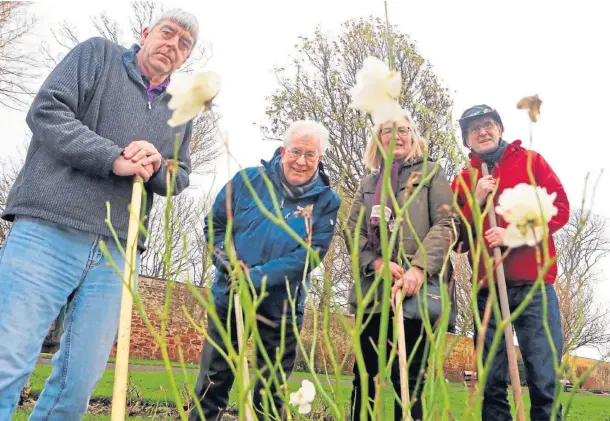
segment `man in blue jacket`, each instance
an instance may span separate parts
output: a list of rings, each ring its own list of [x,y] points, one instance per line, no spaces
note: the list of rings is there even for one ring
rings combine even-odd
[[[145,208],[150,210],[153,194],[166,195],[166,159],[174,157],[174,142],[180,142],[174,194],[178,194],[188,186],[190,167],[189,144],[193,123],[171,128],[167,123],[173,113],[168,109],[169,95],[164,91],[170,77],[190,55],[198,36],[198,23],[193,15],[176,8],[165,12],[144,30],[141,44],[127,49],[103,38],[91,38],[74,47],[49,75],[34,99],[26,119],[32,135],[25,162],[11,190],[3,218],[15,222],[0,255],[0,420],[10,420],[22,389],[35,366],[46,333],[63,306],[68,302],[59,352],[52,359],[53,368],[29,420],[78,421],[83,416],[94,388],[103,373],[118,330],[122,283],[100,248],[100,241],[105,240],[111,257],[120,269],[124,266],[124,259],[106,223],[108,202],[111,222],[121,242],[125,245],[129,220],[129,207],[134,176],[140,176],[148,193]],[[138,243],[142,251],[144,237]]]
[[[311,121],[296,121],[286,131],[283,147],[278,148],[270,162],[262,161],[263,167],[246,168],[232,179],[229,199],[233,216],[232,244],[237,258],[247,266],[254,288],[260,293],[264,277],[267,296],[258,309],[257,327],[268,355],[275,362],[276,349],[281,343],[281,321],[284,314],[287,320],[284,341],[285,350],[280,364],[288,377],[294,366],[297,346],[290,307],[284,304],[288,302],[287,283],[296,302],[297,326],[302,324],[308,276],[303,283],[303,274],[308,263],[307,250],[283,229],[265,216],[255,201],[243,178],[246,177],[265,207],[275,214],[272,196],[262,174],[270,179],[285,222],[306,242],[311,234],[311,246],[323,258],[330,245],[335,229],[340,200],[332,188],[320,162],[328,142],[328,132],[321,124]],[[195,391],[199,397],[205,420],[217,420],[226,407],[234,376],[225,358],[207,341],[202,351],[200,372]],[[211,289],[215,306],[224,325],[230,318],[233,345],[237,350],[237,342],[234,312],[229,310],[231,279],[231,268],[224,251],[230,246],[224,244],[227,225],[227,185],[218,194],[212,209],[213,238],[207,238],[214,244],[217,273]],[[207,335],[221,346],[223,342],[214,323],[209,319]],[[255,408],[262,410],[260,390],[263,386],[259,381],[255,386],[253,399]],[[282,401],[273,391],[276,408],[280,411]],[[257,353],[257,363],[260,368],[265,365],[264,359]],[[195,408],[190,415],[190,420],[200,420]],[[306,211],[311,206],[311,227]],[[308,272],[315,268],[309,263]]]

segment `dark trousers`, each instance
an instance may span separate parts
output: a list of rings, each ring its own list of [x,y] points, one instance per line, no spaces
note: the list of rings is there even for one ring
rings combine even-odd
[[[195,389],[206,421],[220,420],[228,404],[229,396],[235,377],[224,357],[211,344],[206,342],[202,350],[199,375]],[[276,349],[281,345],[281,326],[271,326],[260,320],[257,325],[264,347],[271,361],[276,363]],[[292,372],[296,357],[296,350],[297,344],[295,335],[291,324],[287,322],[284,342],[285,350],[282,358],[281,365],[288,378]],[[253,403],[255,410],[263,412],[263,405],[260,391],[264,386],[258,379],[253,390]],[[224,349],[223,342],[214,322],[208,321],[208,335]],[[238,350],[235,317],[231,316],[231,323],[232,343],[234,348]],[[275,405],[280,415],[283,401],[276,393],[275,384],[271,389]],[[194,405],[189,415],[189,421],[201,421],[197,409]],[[266,363],[261,353],[257,353],[256,360],[257,367],[262,370]],[[275,378],[268,369],[262,371],[268,378]],[[270,403],[269,406],[269,414],[273,414]],[[281,379],[279,372],[276,372],[277,378]],[[226,318],[222,322],[226,327]]]
[[[379,373],[378,360],[378,355],[375,349],[379,339],[381,314],[375,314],[360,336],[360,342],[366,371],[368,375],[368,401],[375,399],[375,376]],[[417,398],[416,402],[412,404],[411,409],[412,420],[423,420],[421,400],[423,388],[423,374],[427,366],[425,351],[427,339],[423,336],[408,367],[409,399]],[[422,323],[418,320],[404,319],[407,360],[409,358],[422,332]],[[351,421],[360,421],[360,413],[362,402],[359,366],[355,363],[354,368],[353,390],[351,397]],[[396,392],[400,397],[400,375],[398,357],[396,357],[393,363],[391,374],[391,381]],[[402,420],[402,405],[396,401],[394,409],[394,420]],[[392,319],[389,320],[387,337],[390,342],[393,337],[393,326]],[[418,389],[414,390],[420,374],[422,377]],[[391,349],[388,344],[387,350],[389,355]],[[369,413],[367,419],[372,420]]]
[[[515,321],[513,325],[517,336],[519,347],[524,363],[531,402],[530,417],[532,421],[546,421],[550,420],[554,400],[556,376],[553,355],[549,340],[543,324],[543,300],[542,291],[538,288],[531,302]],[[502,339],[490,368],[484,392],[482,419],[488,421],[512,421],[511,408],[509,404],[507,388],[510,380],[504,335]],[[553,342],[557,351],[556,361],[560,361],[563,344],[560,313],[558,301],[553,285],[545,285],[547,304],[547,319]],[[509,306],[512,314],[531,289],[531,284],[521,286],[507,287]],[[483,351],[483,361],[486,360],[498,324],[492,313],[485,335]],[[477,298],[480,317],[482,321],[485,306],[488,298],[488,289],[480,291]],[[560,409],[555,420],[561,421]]]

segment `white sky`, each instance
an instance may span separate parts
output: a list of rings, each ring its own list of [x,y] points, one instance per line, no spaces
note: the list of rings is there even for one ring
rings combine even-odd
[[[520,137],[529,147],[529,132],[527,114],[514,106],[522,96],[539,94],[543,101],[541,118],[535,129],[533,148],[542,154],[558,174],[568,193],[572,206],[580,206],[586,174],[596,179],[607,165],[610,137],[607,127],[610,93],[610,62],[608,58],[610,27],[607,23],[610,7],[606,1],[582,0],[577,2],[520,0],[504,1],[453,0],[399,1],[390,0],[388,4],[391,22],[414,38],[421,54],[432,62],[435,71],[453,93],[456,119],[466,107],[484,102],[498,109],[505,124],[505,138],[510,141]],[[229,133],[231,149],[241,166],[256,165],[261,158],[268,159],[278,144],[262,140],[258,125],[265,123],[265,96],[270,95],[276,87],[273,67],[288,64],[299,35],[311,36],[317,24],[325,31],[338,32],[343,21],[352,18],[384,15],[384,3],[379,0],[281,0],[233,1],[226,0],[213,2],[165,1],[165,8],[182,7],[194,13],[199,19],[202,39],[213,46],[213,55],[206,67],[221,74],[223,86],[217,101],[222,115],[222,128]],[[33,49],[42,40],[53,41],[48,29],[65,20],[79,24],[81,39],[94,34],[88,17],[103,12],[128,24],[129,2],[38,1],[31,10],[39,18],[38,38],[33,41]],[[0,108],[1,157],[12,154],[26,137],[25,113]],[[228,169],[226,157],[221,157],[215,167],[215,181],[210,177],[195,180],[199,190],[217,189],[238,167],[234,164]],[[610,177],[606,173],[599,184],[593,207],[594,212],[610,217]],[[610,305],[610,279],[598,285],[600,304]],[[602,269],[610,276],[610,261],[606,260]]]

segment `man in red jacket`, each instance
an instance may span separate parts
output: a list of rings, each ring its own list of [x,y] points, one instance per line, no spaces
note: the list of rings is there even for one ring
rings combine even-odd
[[[556,193],[554,205],[559,211],[548,223],[549,238],[548,243],[550,257],[556,255],[552,234],[565,225],[569,217],[569,203],[564,189],[559,179],[550,166],[540,154],[522,147],[520,139],[509,144],[502,137],[504,127],[498,112],[486,105],[477,105],[466,110],[459,121],[464,145],[470,148],[470,168],[466,168],[453,182],[452,188],[457,192],[457,201],[467,223],[472,227],[472,233],[476,236],[471,208],[468,203],[466,190],[475,185],[474,198],[481,209],[486,205],[487,196],[497,188],[494,198],[495,205],[502,191],[522,183],[531,184],[528,172],[528,155],[531,155],[531,166],[536,185],[545,188],[548,193]],[[531,402],[530,416],[533,421],[545,421],[550,419],[554,400],[556,376],[554,362],[560,359],[563,345],[559,305],[553,285],[558,270],[554,263],[544,277],[547,307],[547,319],[556,352],[555,357],[543,323],[543,295],[540,289],[535,292],[532,301],[513,323],[525,367]],[[504,266],[510,310],[514,311],[525,298],[538,277],[538,269],[535,247],[522,246],[511,250],[504,261]],[[504,337],[492,362],[485,387],[482,419],[486,421],[512,421],[507,390],[509,378],[506,351]],[[491,228],[486,217],[483,226],[484,239],[491,257],[494,246],[506,250],[503,239],[507,224],[500,216],[496,228]],[[485,265],[481,258],[478,273],[478,281],[481,288],[477,297],[479,314],[482,319],[489,292]],[[483,347],[483,361],[485,361],[499,322],[492,314],[485,335]],[[462,252],[470,249],[467,228],[462,224],[458,246]],[[482,177],[481,166],[484,161],[489,169],[489,176]],[[556,420],[561,420],[561,413],[557,413]]]

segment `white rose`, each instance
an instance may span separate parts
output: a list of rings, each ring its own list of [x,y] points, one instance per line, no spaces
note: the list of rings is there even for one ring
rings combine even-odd
[[[308,414],[311,410],[311,403],[314,400],[316,391],[314,386],[312,382],[308,380],[303,380],[301,388],[296,392],[290,394],[290,399],[289,404],[298,407],[298,412],[301,414]]]
[[[197,116],[201,110],[207,111],[210,107],[211,102],[218,94],[220,87],[220,78],[218,74],[210,71],[204,71],[193,74],[178,73],[173,75],[167,88],[167,93],[171,95],[168,107],[174,111],[172,117],[168,122],[170,126],[175,127],[191,120]]]
[[[394,71],[390,71],[387,65],[382,61],[375,57],[369,56],[363,61],[363,66],[356,74],[356,85],[351,89],[350,94],[352,98],[352,107],[371,114],[373,119],[374,124],[380,124],[390,120],[395,121],[403,117],[403,111],[398,101],[402,87],[402,79],[400,73]]]
[[[498,200],[497,213],[502,216],[509,225],[505,231],[504,241],[507,246],[513,248],[523,245],[533,246],[541,241],[543,232],[542,223],[543,219],[547,224],[550,219],[557,214],[558,210],[553,204],[557,193],[548,194],[545,188],[533,186],[525,183],[521,183],[514,187],[503,191]]]

